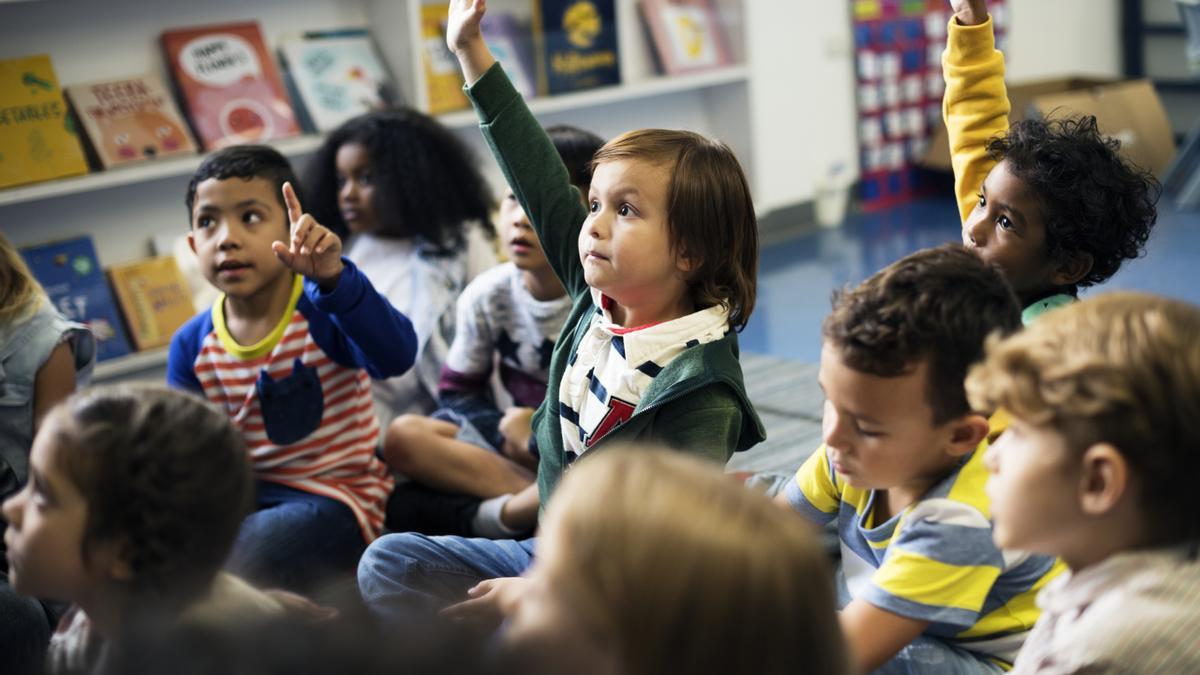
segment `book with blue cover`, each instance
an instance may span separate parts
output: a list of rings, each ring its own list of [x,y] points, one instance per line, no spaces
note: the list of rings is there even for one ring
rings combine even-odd
[[[535,32],[541,44],[539,68],[540,89],[552,95],[620,84],[620,72],[614,0],[538,0],[535,14]]]
[[[42,285],[54,307],[68,319],[86,325],[93,333],[97,347],[97,360],[102,361],[128,354],[130,350],[121,319],[111,294],[106,277],[100,266],[91,237],[83,236],[74,239],[21,248],[20,252],[33,274]]]
[[[294,97],[303,125],[313,131],[326,132],[334,130],[344,122],[361,114],[387,107],[394,103],[390,79],[366,29],[348,29],[336,31],[309,32],[297,37],[283,40],[278,49],[286,80],[294,87]]]

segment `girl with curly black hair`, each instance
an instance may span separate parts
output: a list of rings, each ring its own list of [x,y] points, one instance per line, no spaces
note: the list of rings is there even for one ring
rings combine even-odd
[[[330,134],[305,169],[306,206],[317,220],[347,239],[346,255],[364,272],[378,291],[411,320],[418,337],[418,355],[414,368],[403,376],[375,383],[375,393],[383,424],[402,413],[428,414],[436,408],[437,383],[453,335],[455,298],[473,277],[496,263],[491,217],[492,201],[490,190],[467,147],[435,119],[409,108],[369,113],[350,120]]]
[[[1120,157],[1120,141],[1103,136],[1093,116],[1052,119],[1031,119],[1009,125],[1003,54],[995,49],[993,31],[984,0],[950,0],[956,14],[950,23],[944,66],[946,84],[944,111],[950,141],[965,244],[1000,267],[1023,303],[1026,324],[1047,310],[1075,301],[1079,288],[1101,283],[1114,275],[1124,261],[1141,255],[1157,217],[1156,202],[1162,187],[1151,173]]]

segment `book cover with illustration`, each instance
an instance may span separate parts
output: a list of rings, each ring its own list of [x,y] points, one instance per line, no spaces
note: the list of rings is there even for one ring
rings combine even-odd
[[[349,29],[336,31],[309,32],[282,40],[278,49],[282,68],[294,91],[294,99],[307,127],[320,132],[332,131],[346,121],[361,114],[387,107],[394,103],[389,77],[366,29]]]
[[[86,173],[88,169],[79,137],[48,55],[37,55],[21,58],[0,60],[0,188]]]
[[[551,95],[619,84],[620,75],[614,0],[538,0],[534,16],[534,32],[540,44],[538,67],[540,89]]]
[[[244,143],[257,143],[297,135],[299,127],[281,78],[257,22],[229,24],[168,30],[162,33],[161,40],[171,72],[193,128],[206,151]]]
[[[484,17],[481,24],[482,35],[494,57],[499,61],[517,90],[528,100],[538,96],[536,69],[534,65],[532,31],[531,26],[522,23],[511,13],[500,11],[489,11]]]
[[[661,71],[669,75],[699,71],[731,64],[731,58],[717,14],[710,0],[640,0],[639,9],[649,31]]]
[[[101,167],[106,169],[116,166],[172,156],[197,153],[197,146],[165,83],[156,75],[137,76],[66,87],[66,94],[87,138],[91,151]]]
[[[110,268],[108,274],[118,303],[123,313],[132,343],[138,351],[167,346],[176,330],[196,313],[190,289],[173,256],[161,256]]]
[[[421,25],[422,61],[427,93],[429,113],[434,114],[469,108],[469,102],[462,90],[464,82],[458,62],[446,44],[445,27],[449,9],[448,3],[438,3],[421,5]]]
[[[130,350],[116,305],[113,300],[107,281],[100,267],[91,237],[84,236],[68,240],[21,248],[20,252],[33,274],[42,285],[55,308],[67,318],[87,325],[95,337],[97,348],[97,360],[102,361],[128,354]]]

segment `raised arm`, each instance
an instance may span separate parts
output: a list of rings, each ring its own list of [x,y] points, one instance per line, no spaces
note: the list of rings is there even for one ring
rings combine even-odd
[[[1004,81],[1004,55],[996,50],[992,23],[983,0],[951,0],[955,15],[949,24],[947,49],[943,59],[943,68],[946,85],[943,104],[943,113],[948,132],[955,182],[955,193],[961,217],[964,221],[975,205],[980,187],[995,163],[987,154],[987,141],[1008,130],[1010,106]]]
[[[456,55],[468,84],[467,93],[479,116],[481,129],[504,175],[538,235],[551,266],[569,294],[575,298],[588,291],[578,253],[578,236],[588,212],[578,191],[571,183],[567,170],[549,138],[491,54],[481,36],[479,25],[487,6],[483,0],[455,0],[451,3],[447,27],[447,44]]]

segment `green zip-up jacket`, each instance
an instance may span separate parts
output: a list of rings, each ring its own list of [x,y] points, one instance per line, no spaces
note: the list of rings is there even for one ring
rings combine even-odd
[[[572,310],[557,341],[550,365],[546,398],[533,416],[533,429],[539,455],[538,481],[540,502],[544,507],[558,483],[566,466],[558,409],[560,383],[569,361],[597,312],[578,254],[578,238],[588,213],[551,141],[497,63],[466,91],[481,120],[480,127],[509,184],[538,235],[549,262],[573,300]],[[667,364],[650,385],[629,420],[606,435],[584,454],[585,458],[611,445],[632,442],[654,442],[725,463],[733,452],[746,450],[765,439],[764,429],[745,392],[736,331],[730,330],[724,338],[687,349]]]

